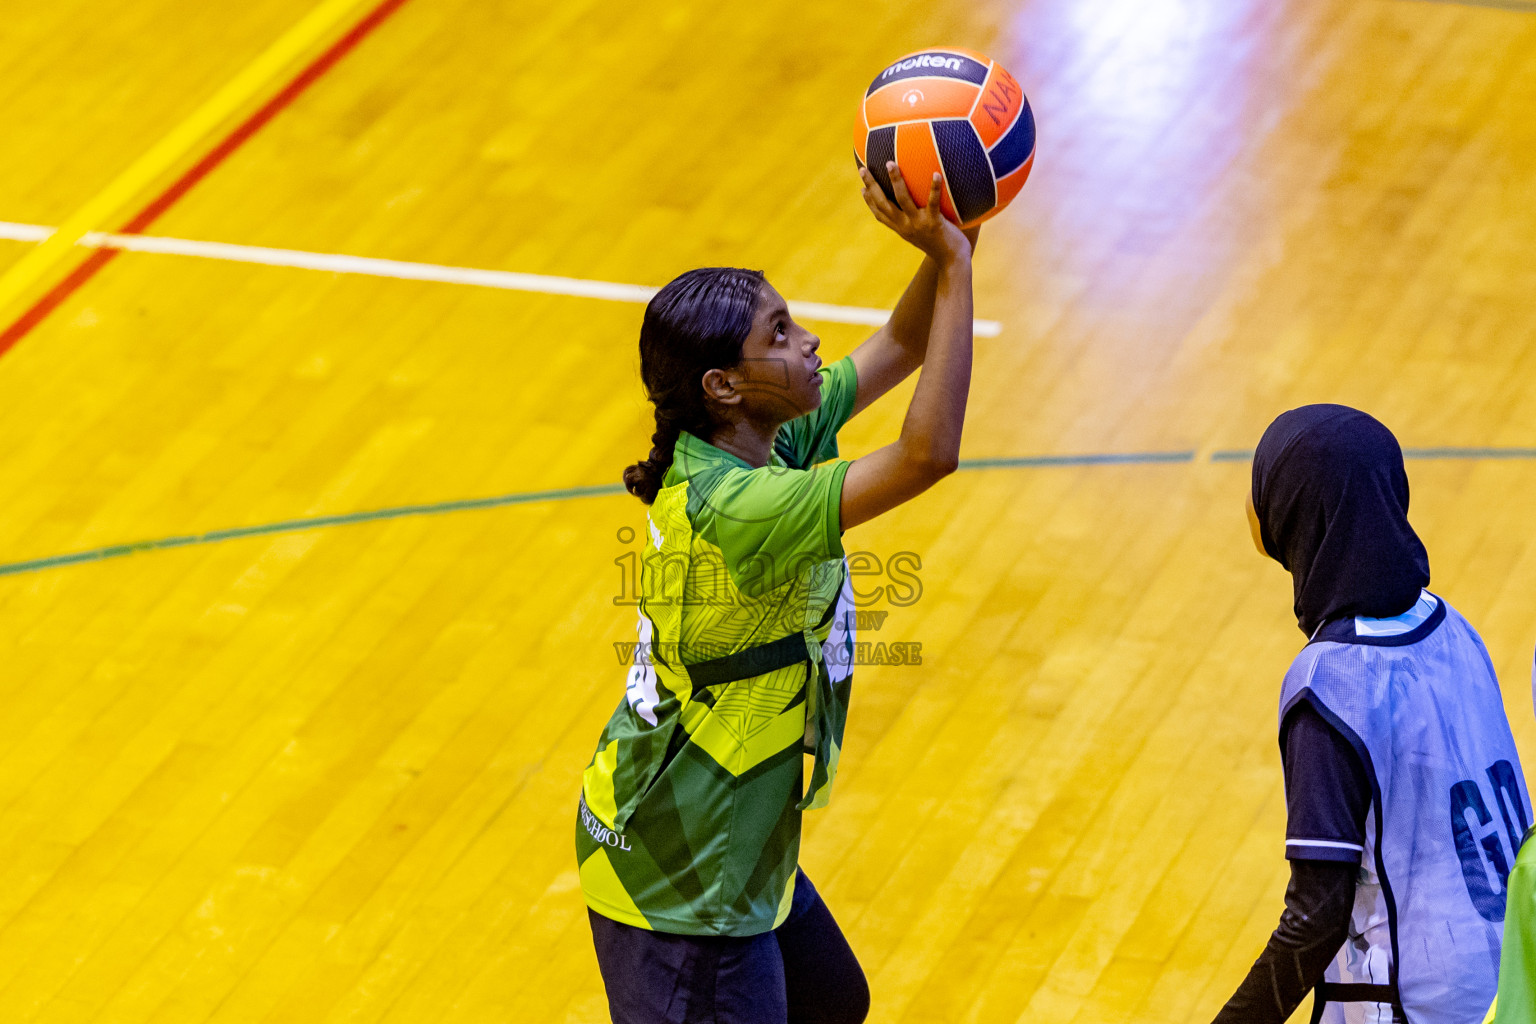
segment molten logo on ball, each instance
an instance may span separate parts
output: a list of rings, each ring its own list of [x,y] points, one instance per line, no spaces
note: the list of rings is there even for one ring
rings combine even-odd
[[[886,69],[880,77],[884,79],[900,71],[910,70],[916,68],[931,67],[937,69],[959,70],[962,66],[959,58],[935,56],[926,54],[915,58],[899,61]]]

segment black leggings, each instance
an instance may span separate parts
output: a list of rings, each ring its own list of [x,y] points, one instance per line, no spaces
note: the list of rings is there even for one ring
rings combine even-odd
[[[589,911],[595,946],[614,1024],[861,1024],[869,1011],[870,993],[861,967],[824,902],[803,872],[798,872],[791,911],[783,924],[773,931],[746,938],[677,935],[650,931],[622,924]]]

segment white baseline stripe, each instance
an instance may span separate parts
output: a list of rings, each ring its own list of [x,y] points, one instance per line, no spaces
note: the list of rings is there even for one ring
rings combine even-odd
[[[89,232],[77,243],[85,247],[198,257],[219,260],[402,279],[428,281],[643,304],[649,301],[659,289],[646,286],[564,277],[471,268],[153,236]],[[889,310],[790,300],[791,313],[811,320],[881,327],[889,317]],[[51,227],[0,221],[0,238],[40,243],[52,234]],[[997,320],[974,320],[974,333],[981,337],[997,337],[1003,328]]]
[[[5,222],[0,222],[0,238],[24,241],[40,242],[45,240],[53,234],[54,229],[46,226]]]

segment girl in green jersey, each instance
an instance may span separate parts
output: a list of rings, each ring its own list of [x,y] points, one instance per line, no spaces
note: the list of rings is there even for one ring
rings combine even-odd
[[[941,216],[941,180],[934,174],[926,206],[918,208],[892,162],[893,203],[863,168],[863,196],[877,220],[924,253],[924,261],[886,326],[839,363],[822,367],[818,338],[791,319],[784,301],[759,272],[722,268],[689,271],[662,289],[647,307],[640,338],[641,374],[657,420],[649,456],[624,472],[627,489],[649,506],[635,654],[625,692],[584,775],[576,831],[579,874],[615,1024],[710,1022],[717,1024],[858,1024],[869,1010],[868,984],[837,924],[797,864],[802,810],[826,804],[836,770],[851,685],[854,614],[840,535],[925,491],[956,468],[971,369],[972,321],[971,252],[976,239]],[[859,460],[837,461],[837,433],[845,421],[922,367],[899,437]],[[814,757],[806,779],[802,755]]]

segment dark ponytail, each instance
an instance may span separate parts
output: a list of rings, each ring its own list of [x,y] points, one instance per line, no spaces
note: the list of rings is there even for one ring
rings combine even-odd
[[[647,306],[640,334],[641,377],[654,408],[656,427],[649,456],[624,470],[623,479],[627,490],[648,505],[653,503],[672,460],[676,444],[683,430],[707,440],[713,425],[703,390],[702,377],[710,369],[731,369],[740,363],[743,343],[750,332],[764,276],[762,272],[730,268],[701,268],[684,273],[662,288]]]

